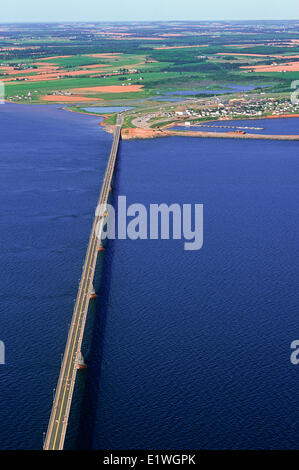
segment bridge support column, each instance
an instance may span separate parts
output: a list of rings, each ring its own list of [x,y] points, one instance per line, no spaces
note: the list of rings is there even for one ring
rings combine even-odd
[[[92,299],[97,298],[97,295],[95,291],[94,286],[92,286],[90,293],[90,298]]]
[[[82,352],[80,351],[77,364],[77,369],[80,370],[78,369],[83,369],[87,368],[87,366],[84,360],[84,358]]]

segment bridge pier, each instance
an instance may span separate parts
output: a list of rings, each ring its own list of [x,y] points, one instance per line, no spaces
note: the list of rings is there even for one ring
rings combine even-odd
[[[79,370],[88,368],[87,367],[87,366],[84,360],[84,358],[82,353],[81,350],[78,356],[77,369]]]
[[[96,293],[93,284],[90,292],[90,298],[92,299],[97,298],[97,294]]]

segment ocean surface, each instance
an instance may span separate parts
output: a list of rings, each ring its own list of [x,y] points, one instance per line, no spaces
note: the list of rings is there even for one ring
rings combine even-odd
[[[43,444],[43,433],[46,429],[59,370],[73,308],[73,302],[81,273],[95,208],[111,145],[111,136],[103,132],[99,125],[100,118],[65,111],[54,105],[39,106],[7,104],[0,106],[0,180],[0,224],[1,242],[0,299],[0,340],[4,341],[6,349],[6,365],[0,365],[0,449],[40,449]]]
[[[184,251],[183,240],[110,240],[96,272],[95,286],[99,294],[98,302],[91,303],[83,349],[88,368],[79,372],[67,435],[66,448],[91,449],[244,449],[298,449],[299,399],[297,391],[299,367],[290,363],[290,342],[299,338],[298,315],[298,202],[299,142],[247,141],[172,137],[158,140],[122,142],[112,196],[127,195],[127,203],[204,203],[204,245],[200,251]],[[0,105],[1,165],[1,207],[0,338],[6,344],[6,365],[0,365],[0,448],[41,449],[47,425],[61,360],[96,203],[111,144],[111,137],[98,126],[99,118],[69,113],[54,106],[32,106]],[[277,120],[269,120],[269,126],[276,126]]]

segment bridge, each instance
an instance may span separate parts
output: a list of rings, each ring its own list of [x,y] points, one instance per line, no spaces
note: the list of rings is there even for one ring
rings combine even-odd
[[[99,234],[101,234],[104,226],[105,219],[102,213],[97,211],[94,219],[84,264],[73,314],[59,376],[46,435],[43,448],[45,450],[63,450],[75,383],[77,370],[80,366],[82,359],[81,348],[90,298],[94,296],[93,283],[94,276],[98,253],[102,249]],[[104,207],[107,203],[117,156],[123,121],[123,117],[118,114],[114,134],[113,143],[99,198],[98,204]]]

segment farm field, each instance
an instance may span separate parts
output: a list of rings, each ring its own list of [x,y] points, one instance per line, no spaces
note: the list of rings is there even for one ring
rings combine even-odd
[[[258,23],[240,23],[216,22],[212,24],[187,22],[106,24],[96,23],[91,25],[77,24],[19,25],[0,25],[0,80],[5,84],[5,100],[12,102],[37,104],[54,103],[74,104],[79,107],[84,103],[110,105],[131,103],[142,112],[144,105],[146,112],[151,108],[156,109],[158,104],[165,110],[173,100],[182,103],[183,99],[169,98],[169,94],[185,94],[185,100],[196,99],[208,104],[222,90],[226,90],[234,98],[254,97],[256,93],[262,93],[271,98],[286,98],[292,80],[299,79],[299,36],[297,21],[289,21],[282,24],[268,22],[261,29]]]

